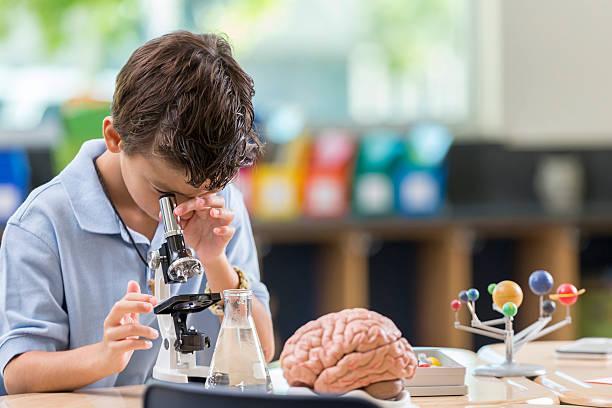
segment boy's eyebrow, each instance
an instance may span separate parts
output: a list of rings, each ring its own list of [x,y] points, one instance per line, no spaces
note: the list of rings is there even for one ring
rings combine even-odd
[[[180,192],[174,191],[166,186],[162,183],[159,183],[151,181],[151,183],[155,189],[159,191],[159,192],[171,194],[180,195],[185,197],[192,198],[196,197],[203,194],[199,193],[199,192],[192,196],[191,194],[187,194]]]
[[[151,185],[157,190],[161,192],[168,193],[176,193],[170,190],[172,189],[166,188],[166,186],[164,184],[156,182],[150,181]]]
[[[151,183],[155,189],[162,193],[184,195],[182,193],[174,191],[166,186],[164,184],[155,182],[151,182]]]

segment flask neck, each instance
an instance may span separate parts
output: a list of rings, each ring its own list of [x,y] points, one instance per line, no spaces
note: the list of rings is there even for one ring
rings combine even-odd
[[[252,306],[252,291],[247,289],[232,289],[223,291],[224,303],[224,316],[223,325],[227,326],[242,327],[246,327],[250,326]]]

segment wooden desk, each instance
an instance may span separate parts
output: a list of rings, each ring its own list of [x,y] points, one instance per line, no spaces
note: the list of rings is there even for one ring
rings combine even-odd
[[[423,407],[435,406],[442,407],[473,406],[518,406],[524,404],[548,405],[559,404],[559,399],[554,393],[542,386],[522,377],[501,379],[486,377],[477,377],[470,374],[472,368],[482,363],[475,353],[466,350],[454,349],[445,349],[446,353],[457,362],[467,367],[466,383],[469,390],[468,395],[457,397],[412,397],[412,402],[417,405]]]
[[[546,387],[524,378],[515,378],[501,379],[481,377],[475,377],[468,375],[466,379],[469,389],[469,395],[460,397],[416,397],[412,399],[413,404],[424,407],[434,406],[443,407],[479,406],[520,406],[527,405],[531,407],[539,405],[548,406],[559,404],[559,400],[555,393]],[[134,408],[142,406],[142,398],[145,386],[122,387],[65,393],[31,394],[13,395],[0,398],[0,408],[23,408],[35,406],[45,408],[56,408],[97,407],[110,406],[120,408]],[[482,363],[476,355],[470,351],[455,349],[446,349],[453,359],[469,368]],[[287,392],[288,387],[279,368],[272,368],[271,373],[275,391],[282,394]]]
[[[547,374],[536,378],[535,382],[544,386],[553,391],[559,398],[562,403],[584,405],[594,407],[612,407],[612,385],[594,384],[588,383],[584,381],[600,378],[612,377],[612,363],[608,361],[596,361],[556,359],[554,353],[556,348],[568,342],[553,341],[549,342],[535,342],[524,347],[516,357],[518,362],[543,365],[547,370]],[[497,344],[490,346],[483,347],[478,354],[481,359],[490,362],[498,362],[503,361],[504,349],[503,345]]]
[[[48,393],[22,394],[0,397],[0,408],[29,408],[33,407],[48,408],[98,408],[102,407],[125,408],[141,408],[145,387],[141,385],[132,386],[100,389],[67,393]]]

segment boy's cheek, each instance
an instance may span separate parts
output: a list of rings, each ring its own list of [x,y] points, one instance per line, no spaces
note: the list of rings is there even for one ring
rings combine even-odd
[[[147,215],[155,220],[160,220],[160,209],[159,204],[158,197],[154,195],[155,196],[149,197],[141,203],[137,203],[141,210],[147,214]]]

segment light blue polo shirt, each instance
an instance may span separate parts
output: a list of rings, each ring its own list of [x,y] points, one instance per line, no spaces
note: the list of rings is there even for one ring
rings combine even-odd
[[[54,179],[33,191],[8,222],[2,239],[0,251],[0,374],[15,355],[34,350],[53,351],[72,349],[101,341],[103,334],[103,321],[115,302],[125,295],[128,280],[138,281],[142,291],[148,292],[147,281],[149,273],[136,252],[102,188],[92,162],[106,150],[103,139],[85,142],[75,159]],[[220,193],[226,199],[226,206],[235,212],[234,224],[236,231],[226,250],[230,263],[243,269],[249,276],[254,294],[265,306],[269,306],[269,294],[259,275],[258,260],[249,218],[240,192],[231,184]],[[125,371],[94,383],[89,387],[105,387],[144,383],[151,375],[161,341],[159,337],[148,351],[135,351]],[[219,319],[207,311],[192,315],[189,323],[211,337],[211,349],[198,353],[199,364],[209,363],[220,326]],[[163,226],[160,224],[151,243],[145,236],[130,230],[142,254],[158,248],[163,239]],[[195,293],[204,291],[206,280],[203,276],[190,279],[186,284],[173,285],[173,293]],[[155,315],[141,315],[141,323],[157,328]]]

